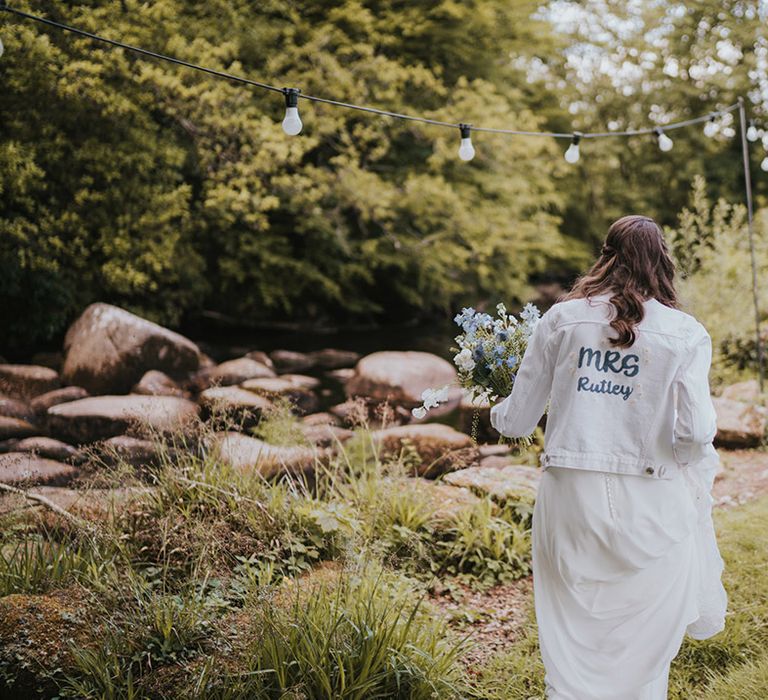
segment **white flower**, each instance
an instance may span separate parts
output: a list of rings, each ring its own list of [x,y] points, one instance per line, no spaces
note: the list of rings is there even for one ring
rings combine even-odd
[[[427,413],[427,409],[422,406],[411,409],[412,414],[415,418],[420,419],[424,418]]]
[[[473,370],[475,366],[475,362],[472,356],[472,351],[468,348],[463,348],[458,354],[454,356],[454,362],[459,369],[465,372],[469,372]]]
[[[429,388],[424,390],[421,395],[426,410],[437,406],[442,402],[447,401],[449,396],[449,384],[439,389],[433,389]]]

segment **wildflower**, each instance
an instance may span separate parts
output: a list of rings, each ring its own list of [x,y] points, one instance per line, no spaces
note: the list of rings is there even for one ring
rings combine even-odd
[[[511,357],[507,358],[506,363],[508,367],[512,367],[516,364],[517,360],[517,356],[509,356]]]
[[[454,356],[454,362],[459,369],[465,372],[469,372],[473,370],[475,366],[475,362],[472,357],[472,353],[470,349],[465,347],[458,354]]]
[[[454,322],[466,331],[474,327],[476,322],[475,319],[476,311],[471,307],[464,307],[461,312],[454,317]]]
[[[524,306],[522,312],[521,310],[520,316],[524,321],[530,325],[533,325],[538,320],[540,316],[540,312],[538,308],[533,304],[529,302]]]

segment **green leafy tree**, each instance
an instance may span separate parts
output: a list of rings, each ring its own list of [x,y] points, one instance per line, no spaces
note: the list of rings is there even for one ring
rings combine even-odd
[[[575,270],[584,262],[584,247],[558,232],[565,196],[552,178],[563,166],[553,140],[475,135],[478,157],[468,165],[457,160],[458,132],[300,101],[305,130],[297,139],[281,131],[282,96],[249,88],[5,16],[0,141],[0,291],[6,347],[39,341],[57,333],[87,302],[108,300],[172,325],[205,306],[242,318],[291,317],[300,319],[347,318],[363,315],[448,313],[458,304],[483,298],[521,300],[530,295],[529,277],[552,266]],[[544,123],[530,108],[525,75],[517,60],[551,44],[551,31],[545,20],[532,18],[536,3],[431,1],[417,4],[359,1],[246,3],[124,0],[119,2],[20,3],[21,8],[189,61],[334,98],[443,119],[536,130]]]

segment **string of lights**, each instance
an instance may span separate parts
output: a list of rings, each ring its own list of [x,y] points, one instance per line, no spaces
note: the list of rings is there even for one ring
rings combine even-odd
[[[197,64],[113,39],[47,18],[25,12],[2,3],[0,9],[13,15],[144,56],[178,65],[222,79],[260,89],[283,94],[286,112],[281,126],[287,135],[297,135],[302,132],[303,125],[299,112],[299,100],[325,104],[396,119],[418,122],[444,128],[458,129],[460,134],[459,157],[464,161],[471,161],[476,154],[470,132],[520,136],[545,137],[570,140],[570,144],[565,153],[565,160],[569,163],[577,163],[580,158],[580,142],[585,139],[655,135],[660,151],[667,152],[673,148],[673,142],[667,132],[701,123],[705,124],[704,131],[707,136],[713,136],[719,131],[718,120],[726,114],[740,109],[739,102],[697,117],[660,126],[619,131],[599,132],[567,132],[533,131],[477,126],[462,122],[451,122],[376,108],[303,93],[296,87],[281,87]],[[746,137],[751,141],[755,141],[760,137],[760,132],[752,119]],[[761,164],[763,170],[768,171],[768,154]],[[0,41],[0,56],[3,49]]]
[[[222,79],[260,89],[283,94],[285,102],[285,115],[281,125],[285,133],[292,136],[300,134],[303,126],[298,107],[300,99],[378,115],[390,118],[422,123],[445,128],[458,129],[460,135],[459,158],[464,161],[471,161],[476,153],[471,137],[471,131],[493,134],[569,139],[570,143],[564,155],[566,162],[573,164],[580,160],[580,143],[582,139],[594,139],[654,135],[661,152],[668,152],[675,146],[667,132],[704,122],[704,134],[710,138],[720,132],[719,119],[732,112],[739,111],[745,186],[748,215],[748,228],[751,256],[753,300],[755,315],[755,337],[758,354],[759,384],[762,392],[764,384],[764,359],[762,336],[760,332],[760,312],[758,302],[758,280],[754,249],[753,218],[748,143],[765,137],[765,131],[751,119],[747,126],[743,97],[736,103],[697,117],[664,125],[632,130],[601,132],[567,132],[531,131],[477,126],[462,122],[457,123],[397,112],[307,94],[295,87],[281,87],[208,67],[135,46],[59,22],[22,11],[0,2],[0,9],[16,16],[151,58],[178,65]],[[761,170],[768,172],[768,153],[761,162]],[[0,57],[5,49],[0,39]]]

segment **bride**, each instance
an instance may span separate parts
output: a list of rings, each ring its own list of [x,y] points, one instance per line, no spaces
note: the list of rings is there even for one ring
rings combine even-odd
[[[502,434],[513,437],[531,434],[549,402],[542,464],[543,472],[533,516],[532,544],[534,599],[547,696],[551,700],[660,700],[667,697],[669,670],[686,633],[696,639],[709,638],[723,629],[727,598],[720,579],[723,567],[712,524],[710,492],[719,460],[712,445],[717,423],[708,383],[712,340],[702,324],[677,308],[673,265],[660,227],[647,216],[625,216],[611,225],[597,261],[567,295],[543,314],[529,342],[510,395],[491,409],[491,423]]]

